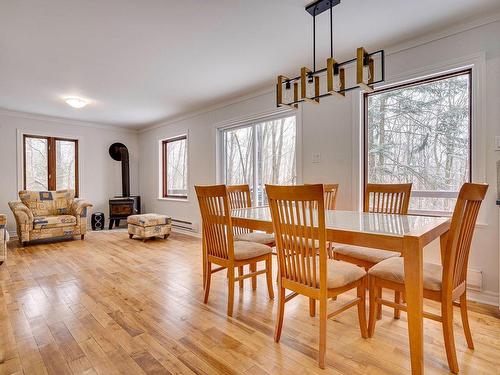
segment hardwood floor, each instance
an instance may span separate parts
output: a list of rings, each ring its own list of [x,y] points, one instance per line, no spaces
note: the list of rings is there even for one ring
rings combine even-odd
[[[362,339],[359,332],[357,312],[352,309],[328,321],[327,352],[327,370],[320,370],[317,365],[318,319],[309,317],[308,299],[299,297],[287,303],[282,338],[278,345],[273,341],[274,325],[277,303],[269,300],[264,277],[258,280],[257,292],[252,292],[250,280],[245,281],[244,291],[235,286],[234,318],[226,317],[227,293],[225,272],[214,274],[208,306],[203,304],[200,240],[173,232],[168,240],[153,240],[145,243],[129,239],[126,232],[89,232],[85,240],[66,241],[18,248],[15,241],[11,242],[8,259],[0,268],[0,374],[178,374],[183,373],[218,374],[396,374],[409,373],[409,360],[406,315],[402,313],[400,321],[392,319],[393,310],[385,308],[373,339]],[[497,309],[471,304],[470,319],[476,349],[472,351],[467,348],[461,325],[459,309],[455,310],[455,331],[458,361],[462,374],[498,374],[498,359],[500,355],[500,321]],[[427,374],[447,374],[448,370],[440,323],[425,321],[425,365]],[[348,295],[333,303],[339,303],[353,297]],[[438,308],[437,304],[425,304],[430,310]]]

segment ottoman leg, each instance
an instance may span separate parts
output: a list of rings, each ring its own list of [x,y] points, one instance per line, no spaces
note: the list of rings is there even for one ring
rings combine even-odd
[[[169,234],[165,234],[164,237],[164,239],[167,239],[169,236]]]
[[[129,233],[129,239],[132,239],[133,238],[133,234],[131,233]]]

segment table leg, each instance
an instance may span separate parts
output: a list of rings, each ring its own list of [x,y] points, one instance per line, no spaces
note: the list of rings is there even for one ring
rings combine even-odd
[[[407,308],[408,322],[409,340],[412,374],[424,374],[423,329],[423,250],[418,238],[409,237],[404,239],[403,244],[405,284]]]

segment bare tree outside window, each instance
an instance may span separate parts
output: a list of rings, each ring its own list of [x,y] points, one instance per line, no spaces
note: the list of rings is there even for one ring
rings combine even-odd
[[[25,189],[30,190],[39,191],[48,190],[48,140],[44,138],[26,138],[25,143]]]
[[[471,150],[471,119],[470,114],[471,92],[471,71],[466,71],[421,82],[417,84],[411,84],[365,95],[366,131],[366,145],[365,172],[368,183],[396,183],[413,182],[413,188],[410,209],[421,211],[449,211],[453,209],[458,192],[462,184],[470,180]]]
[[[56,190],[69,189],[75,189],[75,162],[76,146],[75,142],[71,141],[61,140],[56,140]]]
[[[163,197],[187,198],[188,191],[187,170],[187,136],[181,136],[176,138],[163,141]]]
[[[225,168],[225,181],[227,185],[244,184],[249,184],[256,205],[266,204],[267,200],[264,187],[266,183],[285,185],[292,185],[296,183],[297,176],[296,169],[296,116],[288,117],[266,121],[236,128],[227,129],[223,131],[223,140]]]
[[[226,184],[228,185],[249,184],[252,191],[253,190],[254,180],[254,158],[254,127],[251,126],[242,127],[225,131],[225,154],[226,176]]]
[[[24,135],[24,188],[28,190],[40,191],[53,190],[74,189],[77,197],[78,195],[78,141],[74,140],[51,137],[31,135]]]

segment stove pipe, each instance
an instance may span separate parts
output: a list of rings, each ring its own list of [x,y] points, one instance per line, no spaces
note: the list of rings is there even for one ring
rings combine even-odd
[[[130,186],[129,163],[129,155],[127,147],[121,143],[115,143],[110,146],[109,151],[110,156],[117,161],[121,161],[122,173],[122,197],[130,197]]]

